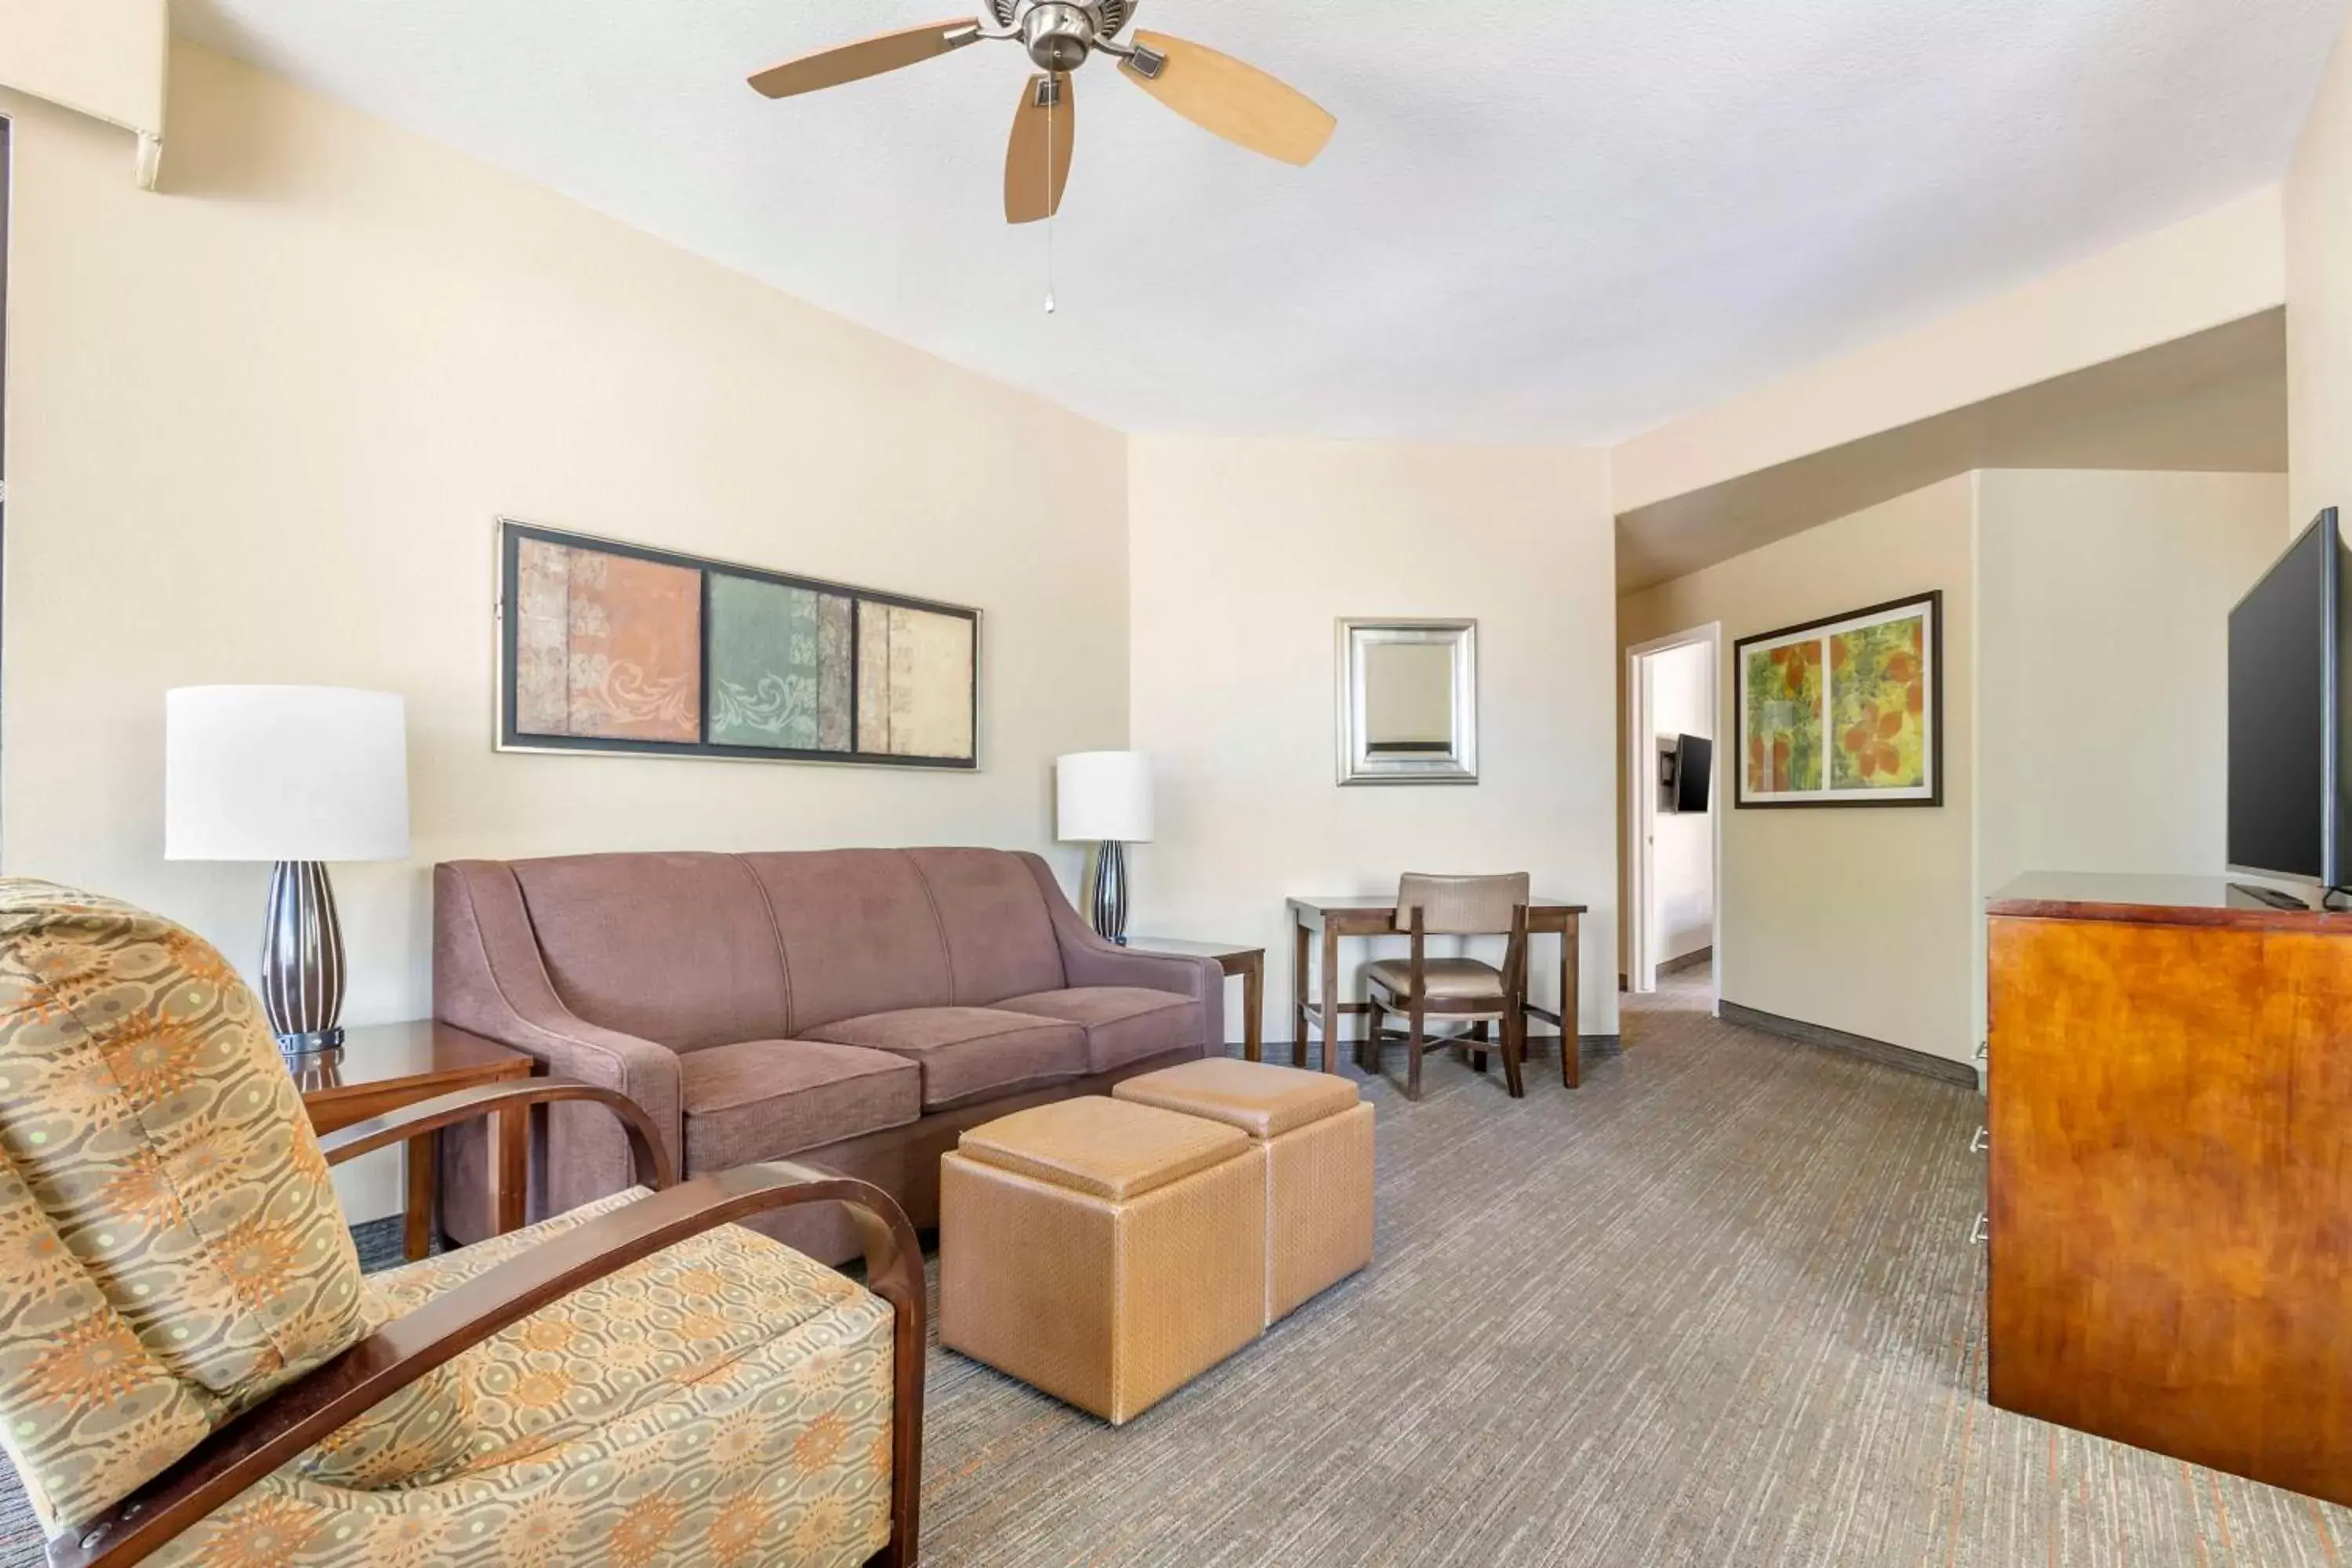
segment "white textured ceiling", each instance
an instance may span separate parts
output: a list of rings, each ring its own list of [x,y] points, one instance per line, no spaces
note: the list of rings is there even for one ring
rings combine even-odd
[[[1047,235],[1002,222],[1003,145],[1027,67],[1016,46],[986,44],[889,76],[779,104],[757,97],[745,73],[825,44],[956,14],[947,0],[174,0],[180,31],[530,178],[861,322],[1128,430],[1500,440],[1604,441],[1633,434],[2214,205],[2282,174],[2345,8],[2341,0],[1142,0],[1140,24],[1240,55],[1297,85],[1340,117],[1330,152],[1306,172],[1253,157],[1178,120],[1097,59],[1076,79],[1079,145],[1055,245],[1060,313],[1044,315]]]

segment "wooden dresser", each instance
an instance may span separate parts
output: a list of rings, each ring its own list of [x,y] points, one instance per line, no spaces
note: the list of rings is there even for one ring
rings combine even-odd
[[[2006,889],[1990,903],[1990,1373],[1995,1405],[2345,1504],[2352,1504],[2352,916],[2276,910],[2214,879],[2032,875]]]

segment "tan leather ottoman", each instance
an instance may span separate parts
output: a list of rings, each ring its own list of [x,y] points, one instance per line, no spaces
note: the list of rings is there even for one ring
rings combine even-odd
[[[1267,1174],[1268,1244],[1265,1321],[1269,1326],[1372,1260],[1374,1234],[1374,1112],[1352,1081],[1333,1075],[1226,1058],[1210,1058],[1138,1077],[1113,1089],[1118,1099],[1222,1122],[1248,1133],[1262,1153]]]
[[[1230,1125],[1096,1097],[1039,1106],[962,1133],[959,1150],[943,1156],[941,1175],[940,1342],[1118,1425],[1132,1419],[1263,1332],[1265,1166],[1247,1136]]]

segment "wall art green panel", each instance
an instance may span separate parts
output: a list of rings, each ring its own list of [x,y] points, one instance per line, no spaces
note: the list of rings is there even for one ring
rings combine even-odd
[[[714,572],[709,574],[709,742],[720,744],[787,750],[848,752],[852,748],[852,600],[847,596]]]

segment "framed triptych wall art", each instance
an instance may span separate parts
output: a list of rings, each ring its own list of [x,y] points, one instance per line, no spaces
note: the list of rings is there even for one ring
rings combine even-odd
[[[559,751],[976,770],[979,611],[501,520],[499,526],[499,746],[505,751]]]
[[[1737,757],[1737,807],[1901,806],[1935,807],[1943,805],[1942,594],[1937,592],[1741,639],[1735,646],[1739,746]]]

